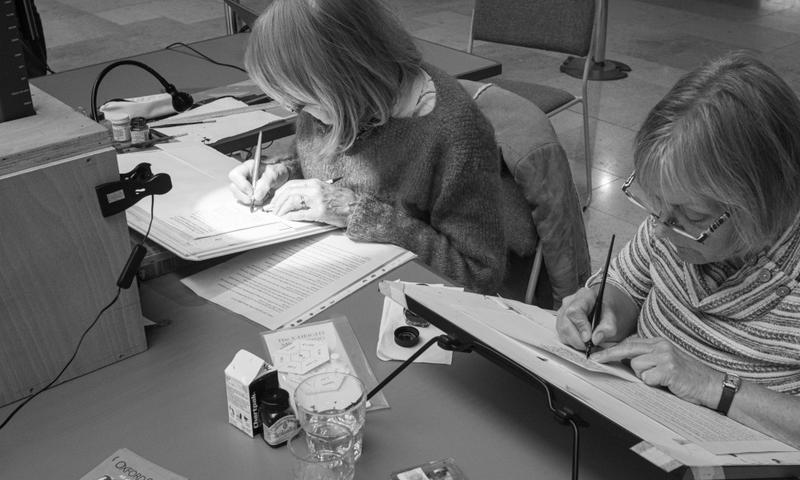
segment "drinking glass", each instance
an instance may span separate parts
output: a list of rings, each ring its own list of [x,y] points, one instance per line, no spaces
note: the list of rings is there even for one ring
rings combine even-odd
[[[351,431],[353,436],[352,449],[345,454],[353,461],[358,460],[362,454],[363,433],[366,411],[366,392],[363,383],[355,376],[338,372],[330,372],[313,375],[303,380],[295,390],[294,399],[297,416],[301,427],[308,435],[309,441],[319,437],[327,437],[345,427]]]
[[[351,451],[353,443],[353,436],[351,431],[342,425],[336,431],[330,430],[329,435],[312,439],[306,432],[300,430],[288,440],[288,448],[293,456],[292,473],[292,480],[352,480],[354,476],[354,464],[352,459],[347,459],[346,454],[340,453]]]

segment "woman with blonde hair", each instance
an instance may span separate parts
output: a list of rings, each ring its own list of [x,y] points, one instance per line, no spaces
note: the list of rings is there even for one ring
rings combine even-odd
[[[677,396],[712,409],[796,447],[800,447],[800,223],[800,102],[794,92],[768,67],[745,53],[731,53],[684,76],[650,112],[635,139],[634,172],[622,188],[627,198],[651,214],[632,239],[613,260],[608,275],[600,321],[593,333],[586,317],[596,297],[598,274],[563,304],[556,323],[563,342],[583,350],[586,341],[608,346],[589,357],[599,362],[629,360],[633,370],[646,384],[666,387]]]
[[[275,213],[291,220],[323,222],[344,228],[352,240],[397,244],[411,251],[438,272],[473,290],[495,293],[503,278],[509,250],[523,257],[533,251],[534,236],[530,209],[510,176],[503,172],[491,126],[455,79],[423,61],[410,35],[383,4],[375,0],[274,0],[255,23],[244,59],[249,75],[266,94],[297,114],[296,137],[287,156],[269,159],[253,190],[250,180],[253,159],[230,171],[233,193],[243,204],[268,202]]]

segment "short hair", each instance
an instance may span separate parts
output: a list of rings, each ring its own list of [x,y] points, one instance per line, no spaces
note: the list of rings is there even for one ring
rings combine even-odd
[[[745,254],[754,254],[769,246],[793,223],[800,206],[800,103],[790,87],[770,68],[746,53],[731,52],[685,75],[649,113],[635,139],[634,159],[638,182],[663,205],[663,192],[668,191],[727,210],[731,213],[738,248]]]
[[[422,59],[414,41],[393,13],[379,0],[274,0],[255,22],[245,55],[245,66],[251,78],[268,96],[296,105],[316,103],[332,115],[332,127],[326,131],[320,149],[322,154],[332,154],[347,150],[365,128],[384,124],[389,118],[404,85],[414,79],[422,71]]]

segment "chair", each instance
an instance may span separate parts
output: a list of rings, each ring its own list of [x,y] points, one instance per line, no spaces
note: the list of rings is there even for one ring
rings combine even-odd
[[[254,6],[244,4],[239,0],[223,0],[226,26],[226,33],[230,35],[247,31],[252,27],[260,13]],[[261,8],[267,8],[264,4]]]
[[[493,126],[503,160],[529,203],[538,241],[524,298],[526,303],[533,303],[534,292],[543,267],[549,281],[552,298],[552,306],[557,308],[565,296],[573,293],[585,283],[591,273],[591,266],[580,201],[565,153],[547,116],[535,104],[494,84],[487,84],[460,79],[461,84]]]
[[[474,40],[546,50],[589,58],[594,42],[598,0],[475,0],[467,52],[472,53]],[[592,162],[587,103],[587,85],[591,62],[586,60],[581,83],[581,96],[576,96],[562,89],[521,81],[498,79],[494,83],[531,101],[550,117],[578,103],[582,104],[587,193],[584,208],[590,204],[592,196],[592,181],[591,172]]]

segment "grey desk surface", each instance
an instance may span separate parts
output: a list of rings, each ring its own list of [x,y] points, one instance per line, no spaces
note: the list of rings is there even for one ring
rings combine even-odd
[[[175,273],[142,284],[143,313],[154,320],[170,322],[167,326],[148,327],[148,351],[60,385],[34,399],[0,433],[0,478],[10,480],[57,478],[77,479],[119,448],[126,447],[160,465],[193,480],[240,479],[287,479],[290,460],[285,448],[271,449],[259,438],[252,439],[228,424],[223,369],[241,347],[262,356],[265,352],[258,334],[264,328],[197,296],[181,284]],[[368,413],[364,454],[357,466],[356,479],[387,479],[391,471],[430,460],[452,456],[470,479],[569,479],[572,429],[558,424],[546,409],[543,392],[475,354],[456,353],[452,366],[415,364],[404,371],[383,390],[392,408]],[[666,477],[663,473],[628,450],[632,441],[598,419],[589,419],[592,426],[581,430],[581,479],[636,479]],[[375,350],[383,298],[374,281],[333,307],[324,317],[346,314],[378,379],[385,378],[399,363],[378,361]],[[387,278],[432,282],[438,277],[414,262],[388,274]],[[0,418],[5,418],[12,407],[0,408]]]
[[[177,46],[169,50],[161,50],[130,57],[151,67],[180,90],[193,94],[217,87],[247,80],[247,74],[233,68],[213,64],[185,47]],[[101,70],[112,62],[106,62],[30,79],[31,83],[73,108],[82,107],[86,112],[90,112],[92,86]],[[491,60],[424,40],[418,38],[417,43],[425,60],[456,77],[477,80],[500,74],[502,65]],[[113,69],[106,75],[98,89],[97,106],[112,98],[141,96],[162,92],[163,88],[154,77],[143,69],[125,65]],[[243,56],[249,34],[243,33],[192,43],[191,47],[217,61],[243,67]]]

